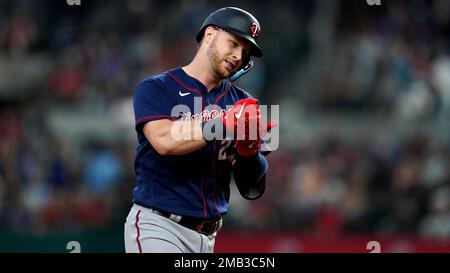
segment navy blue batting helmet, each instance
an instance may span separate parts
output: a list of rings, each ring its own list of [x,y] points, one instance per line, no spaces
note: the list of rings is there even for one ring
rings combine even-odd
[[[262,57],[263,53],[257,42],[258,39],[261,33],[261,28],[259,23],[255,17],[248,12],[236,7],[226,7],[215,11],[206,18],[196,37],[197,42],[200,42],[204,34],[206,28],[211,25],[216,26],[224,30],[234,34],[248,41],[252,46],[251,55],[258,57]]]

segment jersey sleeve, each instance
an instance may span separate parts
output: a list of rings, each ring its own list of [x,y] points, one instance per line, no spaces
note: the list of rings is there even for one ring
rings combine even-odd
[[[247,158],[237,155],[235,163],[233,165],[233,174],[235,181],[237,187],[242,197],[249,200],[253,200],[257,199],[262,196],[265,190],[265,179],[268,168],[268,162],[266,158],[259,153],[254,157]]]
[[[137,132],[142,128],[144,124],[150,121],[162,119],[169,119],[173,120],[176,118],[171,116],[172,107],[176,105],[176,102],[162,82],[158,82],[158,80],[153,79],[141,82],[135,89],[133,100],[133,104],[135,117],[135,128]]]

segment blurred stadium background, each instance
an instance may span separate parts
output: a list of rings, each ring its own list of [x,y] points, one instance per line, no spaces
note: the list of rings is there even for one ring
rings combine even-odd
[[[234,190],[231,199],[231,209],[216,243],[216,252],[369,252],[365,245],[370,241],[380,241],[382,252],[450,252],[450,1],[382,0],[380,6],[369,6],[365,0],[231,1],[81,0],[81,6],[68,6],[66,1],[0,0],[0,252],[68,252],[65,245],[70,241],[80,241],[82,252],[123,252],[123,223],[131,204],[131,193],[134,183],[133,163],[136,144],[131,100],[133,88],[143,78],[189,62],[195,53],[195,35],[204,18],[215,9],[225,6],[238,6],[252,12],[262,24],[261,44],[266,57],[255,60],[255,69],[237,82],[265,104],[280,105],[281,135],[280,148],[269,157],[271,166],[265,195],[254,203],[244,200]]]

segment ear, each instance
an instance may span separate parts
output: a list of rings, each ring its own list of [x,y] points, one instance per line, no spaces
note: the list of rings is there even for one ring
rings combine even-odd
[[[214,36],[216,31],[213,26],[209,26],[205,29],[204,34],[204,38],[203,38],[206,43],[209,44],[210,44],[211,41]]]

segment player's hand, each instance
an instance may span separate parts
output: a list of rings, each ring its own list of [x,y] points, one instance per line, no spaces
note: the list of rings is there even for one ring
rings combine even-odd
[[[247,136],[246,135],[246,139],[239,139],[239,137],[236,141],[236,149],[238,154],[245,157],[251,157],[256,155],[259,151],[261,147],[261,141],[270,130],[274,127],[278,125],[277,121],[273,120],[266,123],[266,127],[264,131],[264,135],[260,135],[260,127],[258,123],[258,132],[257,139],[253,140]]]
[[[255,156],[260,149],[261,138],[262,140],[268,131],[279,124],[275,121],[267,122],[265,130],[262,131],[264,135],[260,135],[261,130],[260,125],[260,112],[258,100],[252,98],[248,98],[237,101],[233,107],[229,110],[225,116],[222,116],[223,123],[227,130],[233,133],[236,139],[236,148],[238,154],[247,157]]]
[[[257,100],[252,98],[245,98],[247,99],[242,99],[236,102],[231,109],[228,110],[225,115],[222,116],[222,121],[227,131],[232,132],[236,137],[238,122],[241,124],[246,124],[246,118],[248,119],[247,124],[250,120],[254,121],[259,118],[259,105]]]

